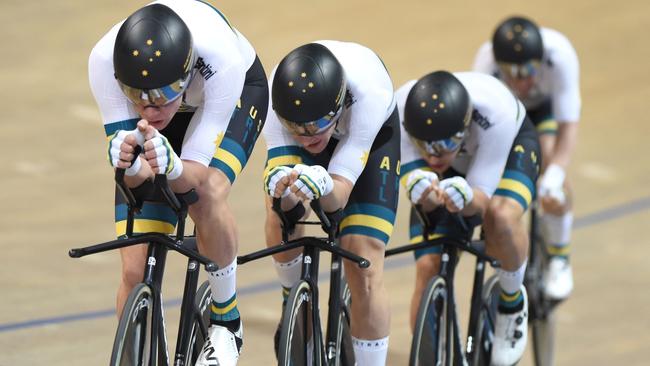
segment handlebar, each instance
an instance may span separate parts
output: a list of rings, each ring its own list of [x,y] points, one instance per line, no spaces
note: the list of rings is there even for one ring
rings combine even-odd
[[[283,233],[283,240],[287,241],[288,235],[291,235],[295,229],[296,224],[311,225],[320,225],[323,231],[327,233],[329,238],[332,240],[336,237],[338,229],[338,222],[333,218],[338,212],[338,211],[330,216],[323,209],[319,199],[315,199],[310,202],[310,206],[319,219],[319,222],[307,221],[303,221],[291,222],[281,207],[281,198],[277,197],[272,198],[272,208],[281,221]]]
[[[188,257],[204,265],[207,272],[213,272],[218,270],[218,266],[208,258],[201,255],[195,250],[191,249],[195,244],[195,238],[187,238],[186,242],[179,242],[164,234],[156,233],[146,233],[123,239],[119,239],[86,247],[70,249],[68,254],[72,258],[80,258],[84,256],[135,245],[140,244],[144,242],[157,243]]]
[[[205,266],[206,270],[212,272],[218,269],[217,265],[207,258],[199,254],[195,249],[194,237],[189,238],[185,241],[184,232],[186,219],[189,205],[198,201],[198,195],[194,189],[182,194],[177,194],[173,192],[168,183],[166,175],[162,174],[156,174],[153,181],[145,181],[140,187],[133,189],[129,188],[125,181],[125,169],[116,168],[114,178],[118,189],[127,203],[128,207],[126,233],[127,239],[119,239],[87,247],[71,249],[68,254],[73,258],[78,258],[88,255],[143,243],[157,243],[197,261]],[[176,212],[178,224],[174,240],[169,236],[164,234],[151,232],[133,236],[133,225],[135,214],[140,212],[144,202],[158,202],[165,203]],[[143,148],[139,145],[135,147],[134,160],[138,158]],[[190,248],[193,244],[194,250]]]
[[[272,209],[277,214],[280,219],[282,227],[282,244],[237,257],[238,264],[243,264],[258,259],[279,253],[306,246],[316,247],[322,250],[327,251],[354,262],[361,268],[368,268],[371,263],[366,259],[344,249],[336,245],[335,239],[338,232],[338,221],[336,217],[340,210],[331,215],[326,214],[318,199],[312,200],[310,205],[320,221],[298,221],[294,223],[289,220],[286,214],[281,207],[281,198],[273,198],[272,203]],[[307,224],[320,225],[324,231],[328,234],[328,238],[306,237],[300,238],[293,240],[288,239],[289,235],[294,231],[296,224]]]
[[[450,246],[460,250],[465,251],[488,263],[494,268],[500,267],[500,262],[496,259],[486,255],[484,250],[485,242],[482,240],[471,241],[471,235],[473,230],[476,226],[480,225],[482,220],[478,216],[465,217],[458,213],[451,213],[445,210],[446,213],[456,225],[460,228],[462,233],[466,233],[466,235],[460,235],[445,236],[434,239],[429,239],[429,236],[434,233],[434,230],[437,223],[430,220],[427,214],[423,210],[421,205],[415,205],[416,211],[424,227],[423,234],[423,242],[414,244],[408,244],[385,251],[385,257],[435,246]]]

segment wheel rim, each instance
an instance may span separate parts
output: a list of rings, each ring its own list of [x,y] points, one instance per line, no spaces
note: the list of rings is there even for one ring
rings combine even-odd
[[[153,307],[152,296],[149,288],[142,284],[133,289],[127,300],[124,311],[119,323],[110,364],[121,366],[146,365],[149,361],[150,357],[149,353],[151,345],[151,328]]]
[[[427,293],[422,295],[428,297],[421,302],[418,319],[416,325],[416,331],[414,335],[414,343],[412,349],[412,365],[428,365],[432,364],[440,365],[444,363],[445,355],[445,348],[447,342],[445,328],[447,320],[447,292],[444,281],[440,280],[433,285]]]

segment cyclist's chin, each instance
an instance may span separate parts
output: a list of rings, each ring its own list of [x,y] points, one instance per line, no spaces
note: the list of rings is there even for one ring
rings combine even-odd
[[[447,156],[443,158],[439,158],[431,157],[427,159],[427,163],[432,170],[436,173],[439,174],[443,173],[449,169],[454,158],[448,157]]]
[[[324,136],[304,137],[299,138],[299,142],[305,150],[312,154],[317,154],[323,151],[327,147],[329,140],[328,136],[322,135]]]
[[[163,120],[159,120],[149,121],[149,124],[157,130],[159,131],[167,127],[171,121],[171,119],[165,119]]]

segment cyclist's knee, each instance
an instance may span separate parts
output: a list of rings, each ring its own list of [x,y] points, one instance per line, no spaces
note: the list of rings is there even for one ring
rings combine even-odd
[[[383,282],[383,267],[385,247],[383,242],[377,239],[363,235],[346,235],[340,239],[342,247],[356,254],[369,260],[371,264],[369,268],[359,268],[356,263],[345,261],[345,269],[351,289],[365,293],[369,293],[382,286]]]
[[[143,280],[144,273],[144,269],[141,263],[135,264],[137,263],[130,264],[124,263],[122,271],[122,281],[123,285],[130,289],[134,287]]]
[[[120,253],[122,264],[122,283],[129,288],[133,287],[137,284],[142,282],[144,273],[144,263],[146,259],[146,246],[142,245],[137,245],[135,246],[128,247],[120,249]]]
[[[494,196],[490,202],[485,217],[485,224],[487,232],[498,233],[509,232],[513,228],[520,223],[524,211],[520,204],[514,200],[506,197]]]
[[[433,277],[439,273],[440,265],[440,256],[433,254],[428,254],[420,257],[416,260],[416,285],[424,285]]]
[[[225,204],[231,189],[231,185],[226,175],[219,170],[210,168],[208,174],[205,175],[205,179],[195,188],[199,197],[199,201],[191,206],[190,207],[190,216],[196,221],[201,219],[205,213],[215,209],[215,207],[221,204]]]
[[[226,200],[231,190],[231,183],[225,174],[221,171],[217,169],[209,169],[205,179],[198,188],[199,200],[204,199],[211,202],[221,202]]]

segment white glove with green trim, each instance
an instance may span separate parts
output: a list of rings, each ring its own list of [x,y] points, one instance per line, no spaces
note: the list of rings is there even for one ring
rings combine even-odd
[[[276,166],[269,171],[265,178],[265,189],[267,194],[272,197],[276,197],[275,192],[278,181],[285,177],[290,175],[293,169],[287,166]],[[287,187],[280,197],[285,197],[290,194],[291,190]]]
[[[434,182],[438,182],[438,177],[436,173],[419,169],[414,169],[409,175],[406,183],[407,195],[413,204],[418,204],[421,199],[423,194],[425,190],[431,186]]]
[[[445,179],[440,182],[440,186],[458,209],[461,210],[465,207],[470,204],[473,199],[473,191],[471,187],[463,177],[456,176],[456,177],[449,178]]]
[[[126,137],[132,134],[135,136],[138,145],[143,146],[144,142],[144,136],[137,128],[133,130],[117,130],[109,141],[109,147],[108,156],[110,164],[114,167],[118,167],[118,163],[120,160],[121,147]],[[133,176],[138,173],[142,166],[140,159],[137,157],[129,168],[125,169],[125,174],[128,176]]]
[[[293,167],[299,173],[298,180],[293,184],[309,199],[316,199],[329,194],[333,190],[334,184],[332,179],[326,169],[318,165],[309,166],[301,164],[298,164]]]
[[[156,157],[156,166],[158,169],[158,174],[165,174],[169,180],[176,180],[182,173],[183,169],[183,165],[181,160],[175,152],[165,136],[156,131],[155,136],[145,143],[145,153],[154,150]]]

